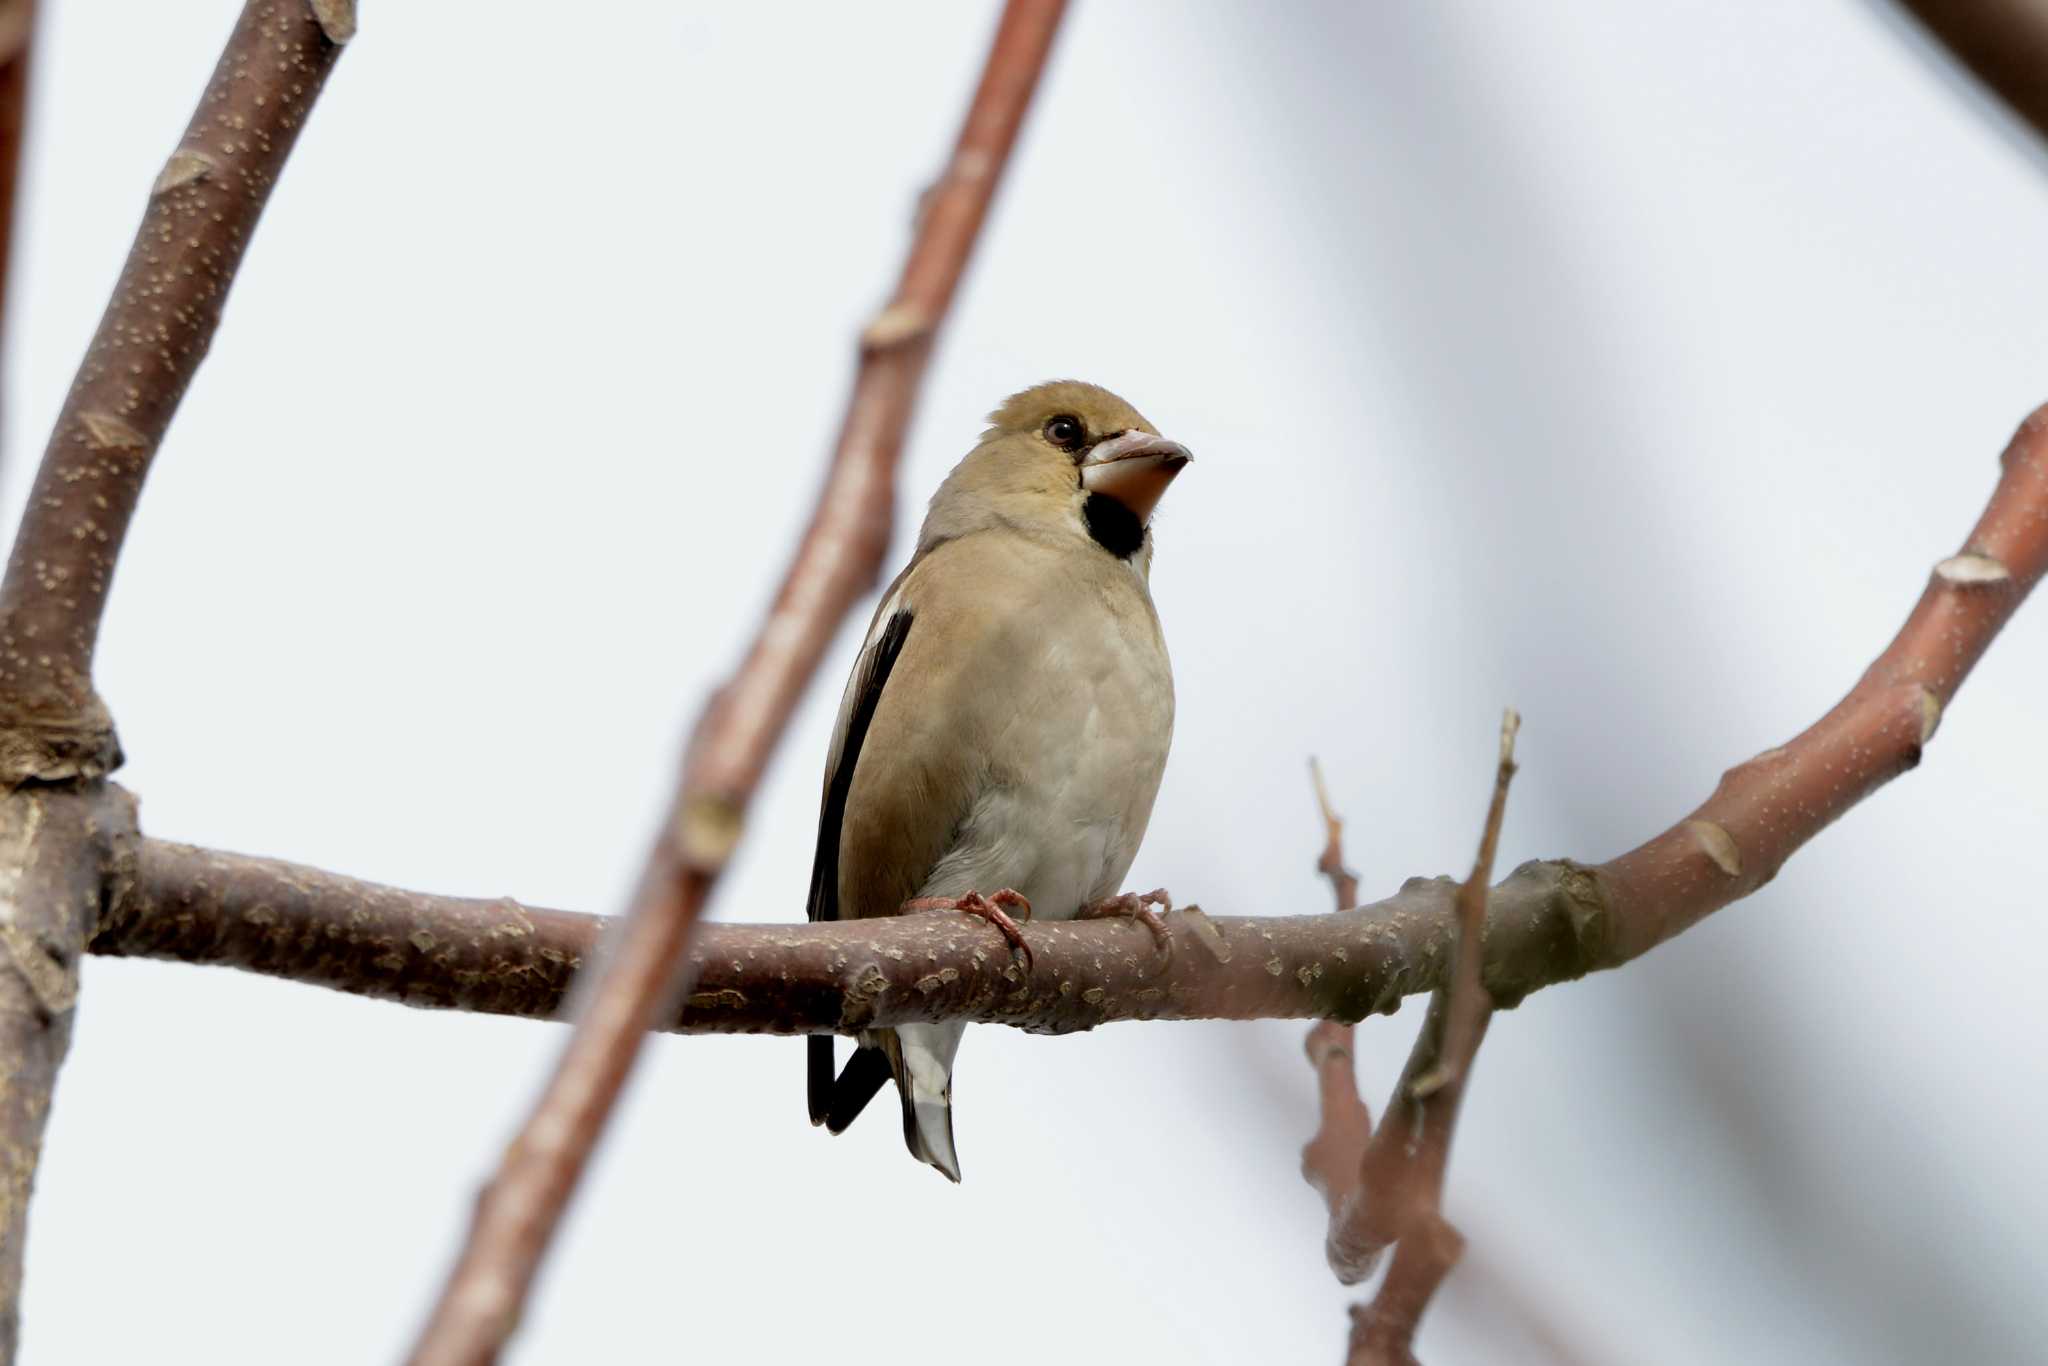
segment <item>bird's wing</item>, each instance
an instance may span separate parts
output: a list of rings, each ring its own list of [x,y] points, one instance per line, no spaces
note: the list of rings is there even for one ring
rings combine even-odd
[[[914,624],[914,614],[900,607],[900,591],[916,564],[915,560],[883,595],[844,693],[828,753],[807,912],[811,922],[841,918],[839,867],[845,809],[854,774],[876,709]],[[870,1049],[858,1049],[845,1081],[836,1083],[833,1036],[812,1034],[807,1041],[807,1096],[811,1121],[838,1132],[856,1116],[890,1073],[891,1064]]]
[[[838,854],[839,916],[846,919],[891,915],[909,898],[930,893],[928,878],[964,838],[977,803],[1006,778],[1000,766],[998,739],[1059,680],[1044,673],[1035,607],[1046,594],[1044,576],[1055,557],[1014,532],[987,530],[938,545],[912,567],[898,584],[894,611],[912,619],[886,686],[876,700],[844,804]]]
[[[843,696],[827,760],[821,810],[807,908],[810,921],[826,921],[840,919],[838,870],[845,808],[854,775],[872,719],[914,622],[914,613],[899,605],[900,591],[909,573],[907,569],[884,595]]]
[[[883,595],[843,697],[828,758],[808,905],[809,919],[819,921],[891,914],[912,897],[951,844],[973,798],[972,736],[948,728],[949,715],[957,709],[959,663],[980,653],[979,624],[1001,619],[1001,592],[980,604],[979,556],[961,554],[948,542],[929,549],[912,562]],[[863,1045],[836,1081],[832,1037],[813,1035],[807,1046],[807,1090],[812,1121],[838,1132],[851,1122],[900,1062],[893,1038],[885,1033]]]

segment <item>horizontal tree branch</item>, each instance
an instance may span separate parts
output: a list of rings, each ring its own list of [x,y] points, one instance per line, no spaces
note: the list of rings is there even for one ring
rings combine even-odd
[[[702,926],[688,953],[694,989],[663,1028],[684,1033],[853,1033],[865,1028],[956,1018],[1001,1023],[1045,1033],[1073,1032],[1116,1021],[1158,1019],[1350,1018],[1393,1009],[1404,995],[1433,988],[1446,971],[1455,934],[1454,881],[1416,879],[1386,901],[1343,915],[1213,918],[1194,907],[1167,916],[1173,947],[1164,954],[1137,921],[1111,920],[1027,924],[1035,965],[1028,975],[1015,964],[1001,937],[981,920],[947,913],[816,924],[715,924]],[[91,952],[231,967],[413,1006],[545,1018],[558,1014],[576,973],[616,922],[594,915],[398,890],[286,863],[145,840],[133,885],[104,919]],[[1581,974],[1553,941],[1570,933],[1578,907],[1569,890],[1584,880],[1566,865],[1533,864],[1501,884],[1489,946],[1521,959],[1502,981]]]
[[[1215,918],[1193,909],[1170,916],[1171,950],[1161,953],[1141,926],[1115,921],[1027,925],[1036,965],[1028,975],[1012,963],[994,933],[965,917],[933,915],[836,924],[709,925],[689,952],[693,991],[664,1027],[683,1032],[811,1033],[950,1019],[1003,1023],[1050,1034],[1137,1019],[1359,1018],[1444,984],[1455,936],[1457,881],[1413,879],[1391,898],[1347,912],[1273,917]],[[1494,888],[1488,900],[1482,980],[1497,1006],[1510,1007],[1531,991],[1619,965],[1768,881],[1793,851],[1879,786],[1914,765],[1961,681],[2048,566],[2048,409],[2025,421],[2005,454],[2000,482],[1962,552],[1939,563],[1903,630],[1843,701],[1797,738],[1729,771],[1709,801],[1663,834],[1602,866],[1555,859],[1525,864]],[[550,1017],[608,922],[593,916],[397,891],[286,864],[146,841],[133,887],[113,902],[92,951],[232,966],[409,1004]]]

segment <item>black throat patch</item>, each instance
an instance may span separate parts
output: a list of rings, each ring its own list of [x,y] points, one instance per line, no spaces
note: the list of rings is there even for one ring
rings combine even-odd
[[[1085,523],[1091,537],[1111,554],[1128,561],[1142,546],[1147,532],[1144,525],[1121,501],[1100,493],[1091,493],[1086,499],[1082,510]]]

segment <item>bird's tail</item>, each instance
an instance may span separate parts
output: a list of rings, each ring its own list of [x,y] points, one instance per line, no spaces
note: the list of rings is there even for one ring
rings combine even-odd
[[[807,1099],[810,1118],[813,1125],[825,1124],[828,1115],[833,1091],[834,1075],[834,1044],[832,1035],[809,1035],[806,1040],[807,1056]]]
[[[953,1139],[950,1090],[953,1062],[965,1025],[954,1023],[899,1026],[894,1032],[895,1073],[902,1104],[906,1143],[913,1157],[932,1165],[956,1183],[962,1178]]]
[[[813,1036],[810,1041],[807,1073],[810,1109],[813,1124],[823,1124],[835,1136],[850,1126],[881,1087],[891,1079],[894,1067],[890,1051],[864,1038],[835,1080],[832,1069],[833,1053],[831,1036]]]

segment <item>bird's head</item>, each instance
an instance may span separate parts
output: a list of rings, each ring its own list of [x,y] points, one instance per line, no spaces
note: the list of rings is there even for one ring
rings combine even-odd
[[[933,499],[923,538],[927,543],[997,524],[1084,534],[1118,558],[1149,557],[1149,521],[1159,498],[1191,457],[1186,448],[1164,438],[1128,403],[1103,388],[1079,381],[1054,381],[1028,389],[1007,399],[993,414],[978,446],[954,469]]]

